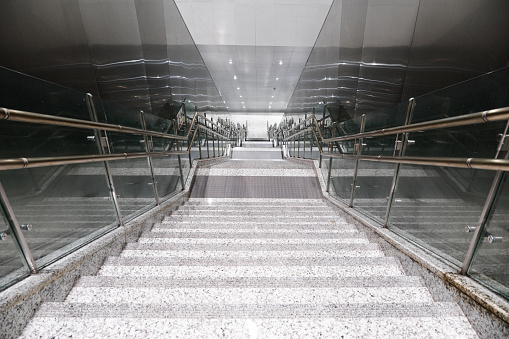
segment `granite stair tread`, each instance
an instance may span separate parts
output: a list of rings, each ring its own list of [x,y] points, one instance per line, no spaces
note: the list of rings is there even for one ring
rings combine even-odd
[[[321,337],[378,338],[382,337],[405,338],[442,338],[447,337],[478,338],[457,304],[435,301],[421,278],[407,275],[398,258],[386,256],[379,244],[370,242],[366,234],[320,199],[202,198],[190,198],[185,204],[141,235],[137,242],[127,244],[119,256],[108,257],[96,275],[81,277],[63,302],[43,303],[20,338],[45,337],[63,338],[134,337],[152,338],[181,337],[225,338]],[[248,176],[256,174],[255,168],[278,168],[285,175],[307,175],[308,165],[282,161],[250,160],[236,160],[206,165],[197,175],[226,175],[231,172]],[[258,149],[252,148],[247,152],[256,153]]]
[[[450,303],[373,304],[368,307],[364,304],[336,305],[229,305],[203,304],[198,308],[194,305],[115,304],[46,303],[40,309],[36,318],[27,327],[21,338],[27,338],[45,336],[70,337],[72,333],[83,333],[80,338],[97,338],[97,334],[89,329],[99,329],[102,337],[127,337],[142,336],[146,338],[177,337],[194,337],[213,338],[236,337],[287,337],[294,333],[308,337],[316,337],[326,335],[330,337],[369,338],[391,337],[395,338],[442,338],[446,337],[477,338],[476,334],[470,327],[457,305]]]
[[[389,286],[400,287],[425,287],[424,283],[420,277],[412,276],[383,276],[361,277],[310,277],[306,278],[284,277],[236,277],[226,278],[222,277],[206,280],[199,278],[186,277],[182,278],[166,277],[136,277],[114,276],[86,276],[80,278],[75,286],[80,287],[137,287],[182,288],[188,288],[195,287],[202,288],[206,287],[211,288],[239,288],[248,287],[271,288],[284,286],[285,288],[295,287],[329,288],[334,286],[345,287],[385,287]]]

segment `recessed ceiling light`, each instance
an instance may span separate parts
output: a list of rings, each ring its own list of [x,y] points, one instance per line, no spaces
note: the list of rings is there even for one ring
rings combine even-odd
[[[233,62],[231,58],[229,61],[229,64],[232,64]]]
[[[240,95],[240,99],[241,98],[244,96]]]
[[[240,90],[240,87],[237,87],[237,90]]]
[[[277,80],[279,80],[278,76],[276,79]]]
[[[238,79],[237,78],[236,74],[235,76],[234,74],[234,80]]]
[[[271,97],[274,98],[273,94]]]
[[[243,104],[244,104],[244,102],[240,102]]]
[[[279,64],[280,65],[284,64],[283,63],[280,59]]]

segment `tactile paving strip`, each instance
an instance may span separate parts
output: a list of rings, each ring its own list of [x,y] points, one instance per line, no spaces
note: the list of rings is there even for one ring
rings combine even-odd
[[[316,177],[301,177],[297,178],[287,177],[259,177],[251,176],[235,177],[213,176],[197,176],[191,194],[191,198],[266,198],[313,199],[321,199],[321,193],[320,187]]]

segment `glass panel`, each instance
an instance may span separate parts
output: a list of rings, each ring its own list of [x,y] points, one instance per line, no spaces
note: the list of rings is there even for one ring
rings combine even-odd
[[[489,73],[473,79],[427,94],[416,99],[416,106],[413,115],[413,122],[418,122],[444,118],[508,106],[509,104],[509,76],[509,68],[503,68],[503,69]]]
[[[137,128],[142,128],[141,118],[140,114],[140,110],[135,109],[112,102],[98,98],[94,98],[95,107],[98,114],[98,119],[100,122]]]
[[[0,67],[0,107],[26,111],[43,114],[73,118],[85,120],[91,120],[87,105],[85,99],[86,95],[80,92],[7,69]]]
[[[485,235],[484,241],[480,244],[471,267],[468,273],[472,277],[482,282],[505,296],[509,298],[509,269],[508,265],[509,261],[509,226],[507,221],[509,220],[509,180],[506,174],[501,187],[498,198],[487,224],[487,232]],[[496,236],[498,241],[490,243],[486,237],[490,235]]]
[[[456,171],[441,167],[401,165],[400,176],[394,202],[391,211],[390,228],[436,253],[447,260],[460,266],[465,257],[473,233],[465,233],[465,227],[477,225],[490,185],[483,184],[476,187],[476,191],[470,190],[463,179],[458,177]],[[464,170],[464,176],[468,176],[477,181],[489,182],[493,180],[494,172],[490,171],[470,170]]]
[[[4,239],[6,240],[0,241],[0,288],[4,288],[12,282],[16,280],[24,277],[29,274],[28,268],[24,265],[24,261],[20,250],[16,243],[9,226],[3,213],[0,207],[0,232],[6,232],[10,234]]]
[[[495,157],[498,144],[497,135],[503,131],[507,122],[501,121],[459,127],[435,130],[424,133],[415,132],[409,134],[409,140],[414,140],[414,144],[406,148],[405,156],[453,157],[491,158]]]
[[[178,161],[177,155],[173,155],[168,157],[154,157],[153,162],[159,196],[161,199],[168,198],[174,194],[181,191],[180,176]]]
[[[387,198],[390,194],[393,179],[395,164],[366,161],[359,161],[358,173],[355,192],[355,198],[353,204],[356,208],[360,208],[367,212],[372,217],[381,223],[384,223],[385,219],[387,205],[388,201]]]
[[[172,134],[173,132],[173,125],[171,120],[165,119],[162,118],[154,115],[149,114],[145,114],[145,119],[147,127],[147,131],[148,130],[167,133]]]
[[[335,195],[349,205],[351,195],[351,191],[355,166],[355,160],[346,159],[332,158],[332,165],[331,178],[329,190],[329,193]],[[329,159],[326,158],[322,163],[322,167],[328,167],[329,163]],[[327,180],[328,173],[324,171],[325,180]]]
[[[392,127],[402,125],[404,125],[408,104],[407,102],[403,102],[398,104],[381,109],[366,115],[365,132],[369,131]]]
[[[155,206],[155,198],[152,179],[147,158],[138,158],[114,161],[110,161],[110,165],[116,192],[123,220],[126,221],[142,213],[151,207]]]
[[[29,247],[39,268],[44,266],[109,230],[117,225],[113,207],[109,196],[103,163],[88,164],[60,166],[36,170],[30,169],[7,171],[2,171],[2,182],[17,218],[20,224],[32,224],[32,231],[24,233]]]

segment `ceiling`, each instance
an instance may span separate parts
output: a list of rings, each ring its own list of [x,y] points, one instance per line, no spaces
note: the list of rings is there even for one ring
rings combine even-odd
[[[283,113],[286,108],[333,1],[334,0],[175,0],[185,22],[230,113],[234,114],[245,113]]]

